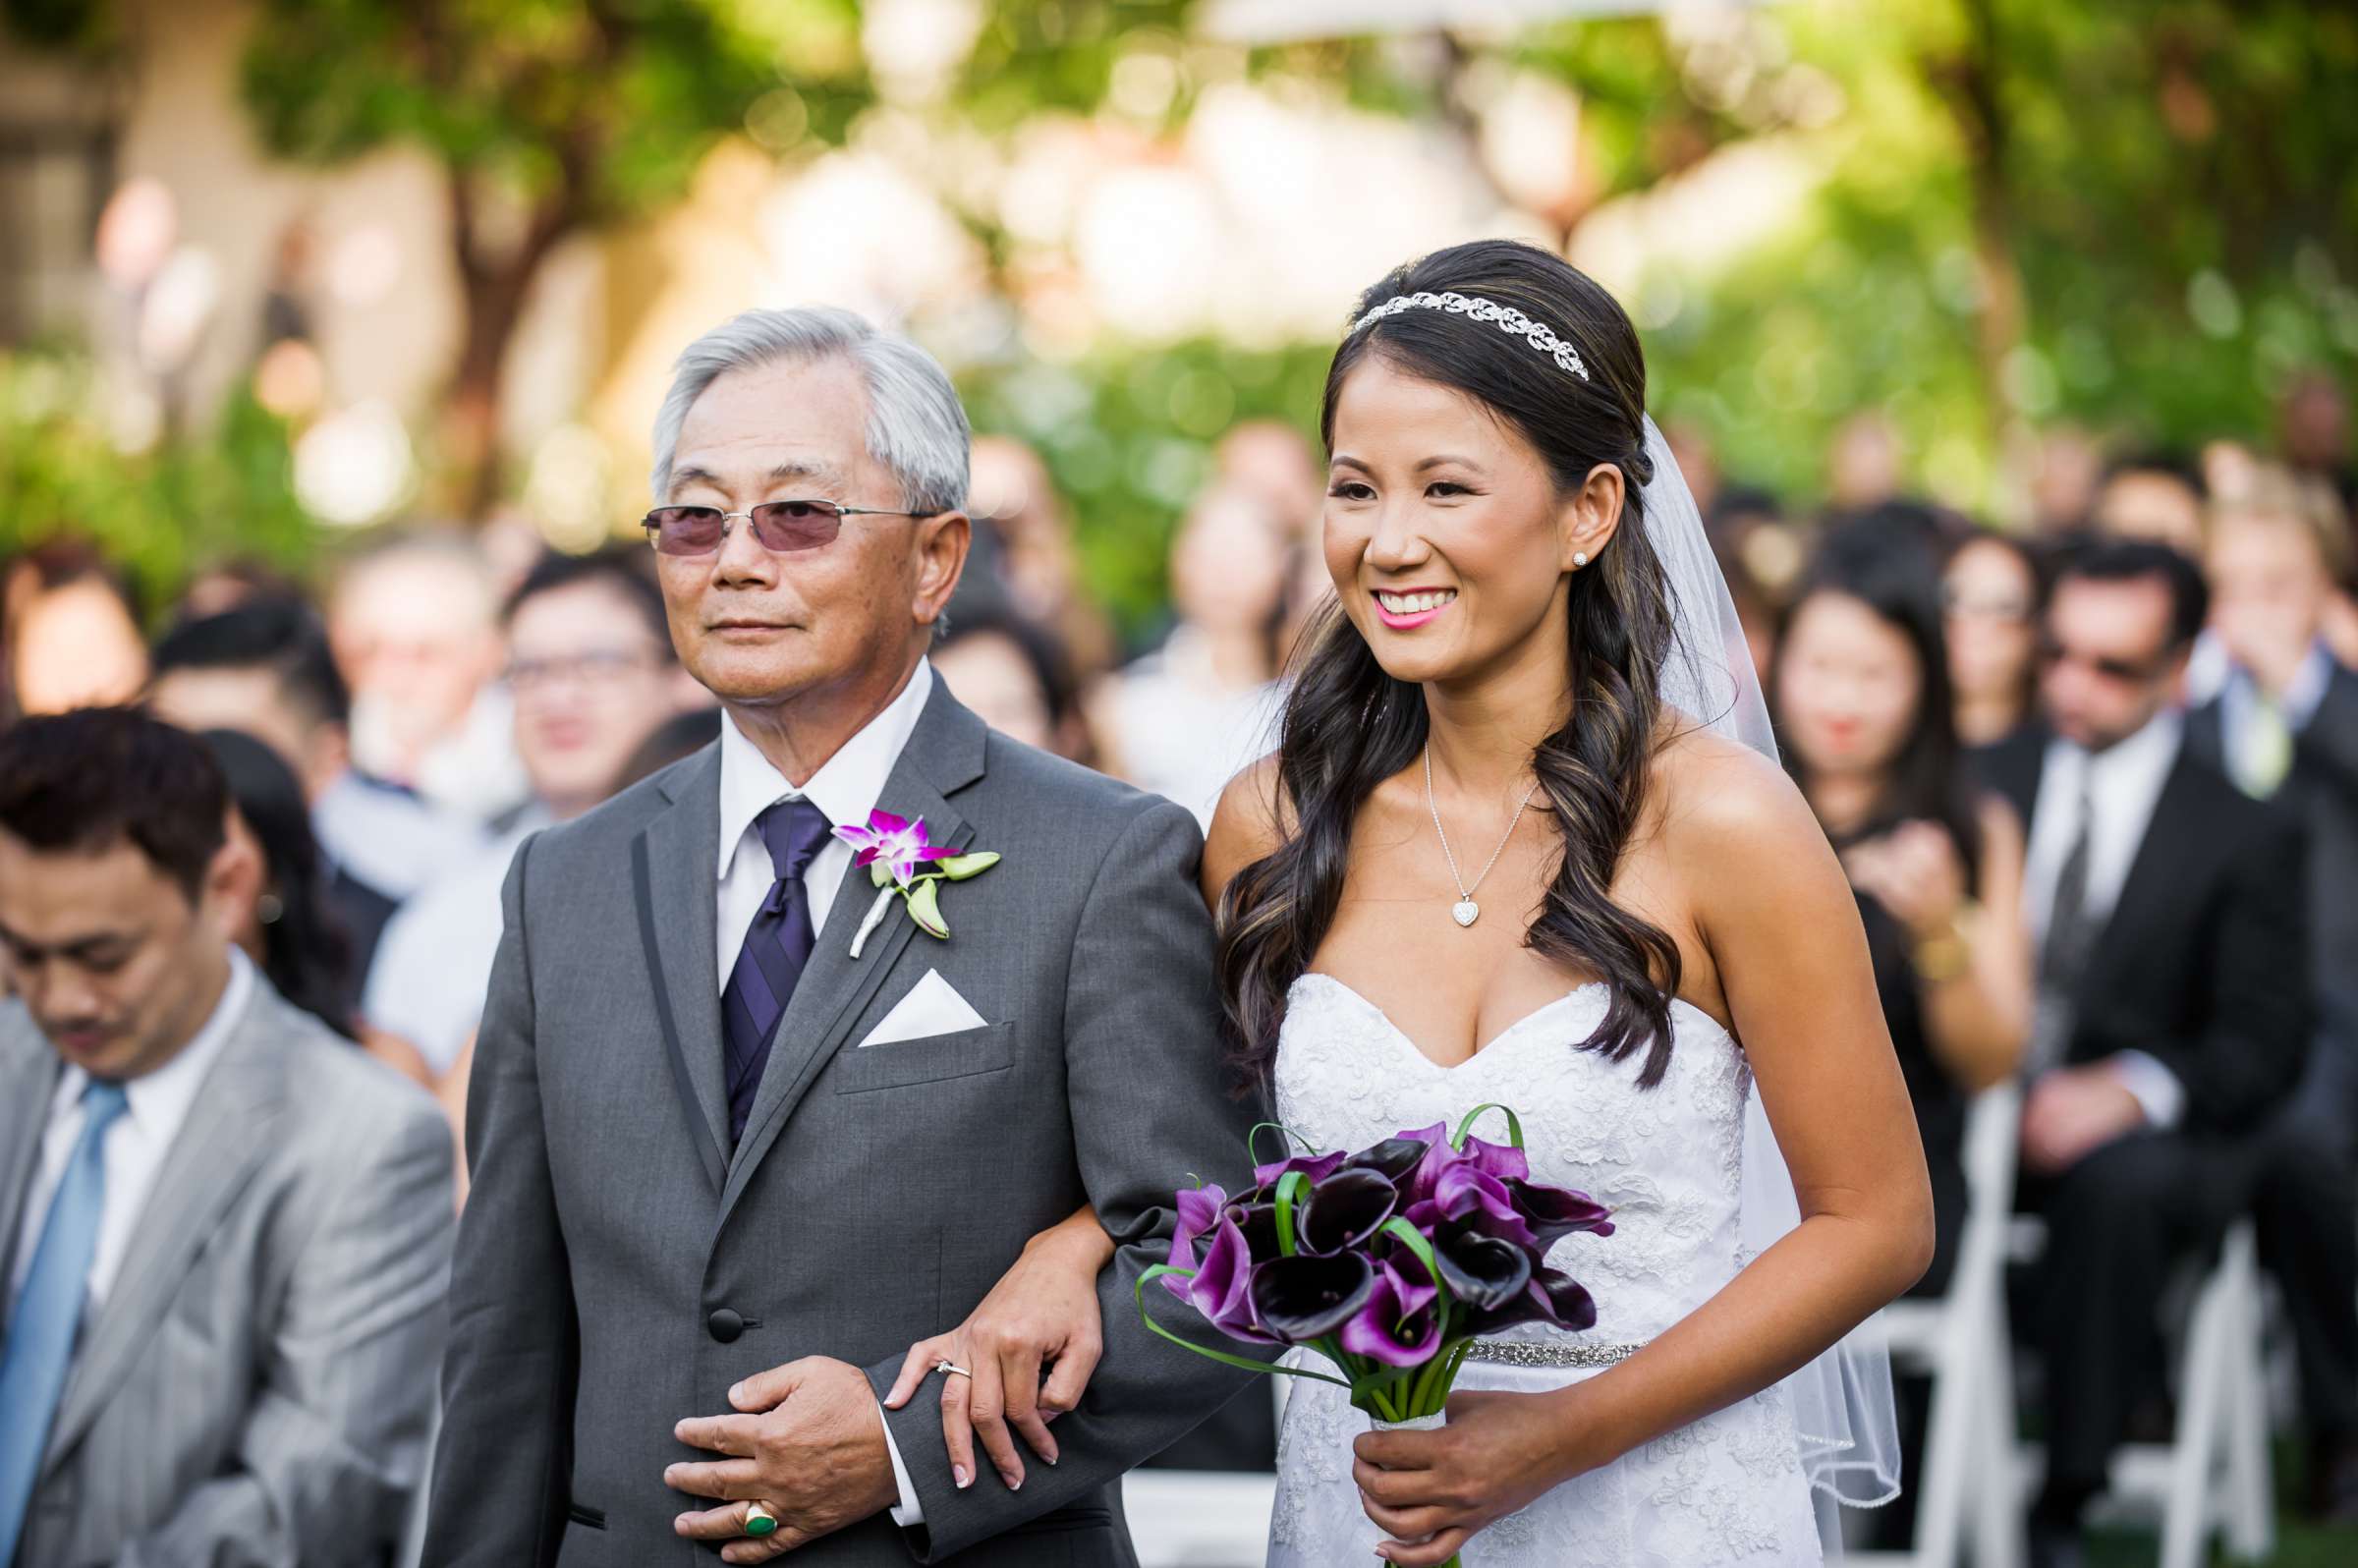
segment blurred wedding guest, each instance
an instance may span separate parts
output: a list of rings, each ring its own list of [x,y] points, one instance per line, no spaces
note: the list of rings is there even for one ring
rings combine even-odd
[[[2049,428],[2036,436],[2029,484],[2031,510],[2030,531],[2035,536],[2051,537],[2085,531],[2105,469],[2100,447],[2087,431],[2075,425],[2065,424]]]
[[[2262,467],[2234,500],[2215,507],[2210,528],[2211,628],[2228,665],[2218,695],[2188,717],[2188,748],[2220,767],[2247,795],[2275,802],[2306,828],[2312,975],[2322,1011],[2302,1086],[2268,1137],[2256,1201],[2264,1263],[2281,1284],[2297,1351],[2313,1513],[2358,1525],[2358,677],[2333,659],[2321,637],[2336,580],[2346,568],[2349,539],[2337,501],[2320,483]]]
[[[410,793],[362,777],[352,765],[348,695],[318,617],[301,600],[272,596],[173,626],[157,643],[148,703],[161,718],[189,730],[235,729],[269,744],[295,771],[310,804],[313,832],[329,864],[327,900],[352,941],[355,984],[364,979],[392,909],[430,878],[468,863],[481,847],[481,834],[474,825],[430,809]]]
[[[477,541],[451,531],[394,533],[347,560],[336,574],[326,613],[331,644],[353,698],[352,746],[355,762],[366,774],[411,789],[437,807],[483,822],[520,803],[527,788],[513,750],[508,696],[497,680],[501,657],[496,572]]]
[[[1177,621],[1161,648],[1101,681],[1090,700],[1091,726],[1101,768],[1190,809],[1207,824],[1228,780],[1272,746],[1279,702],[1275,681],[1291,557],[1281,528],[1257,498],[1240,490],[1213,488],[1200,497],[1179,527],[1170,557],[1171,599]]]
[[[1214,485],[1234,487],[1258,498],[1286,534],[1315,546],[1320,533],[1325,493],[1324,467],[1308,435],[1293,425],[1273,419],[1255,419],[1233,425],[1214,445],[1212,456]]]
[[[129,585],[92,545],[59,539],[27,552],[0,575],[0,666],[12,688],[0,706],[21,714],[56,713],[83,706],[118,703],[135,699],[147,677],[146,649]]]
[[[956,697],[993,728],[1025,744],[1075,760],[1088,760],[1089,741],[1076,691],[1061,650],[1046,631],[1026,620],[995,593],[962,588],[949,608],[947,628],[928,652],[934,671]]]
[[[581,557],[549,554],[525,578],[502,612],[507,630],[506,683],[514,696],[514,742],[532,790],[527,804],[501,821],[487,850],[406,904],[389,924],[364,993],[363,1014],[374,1025],[415,1045],[437,1082],[457,1065],[479,1018],[501,927],[500,888],[517,845],[540,828],[578,816],[605,799],[623,765],[658,723],[685,707],[691,688],[679,672],[659,590],[646,569],[647,550],[614,546]]]
[[[228,911],[244,851],[223,834],[229,799],[204,744],[135,709],[103,708],[27,721],[0,738],[0,953],[14,999],[0,1003],[0,1264],[5,1266],[6,1336],[0,1343],[0,1559],[24,1565],[369,1563],[387,1558],[423,1460],[453,1220],[450,1136],[429,1099],[283,999],[231,939]]]
[[[200,734],[222,774],[231,804],[226,835],[239,850],[239,876],[229,889],[224,906],[231,939],[259,969],[283,999],[349,1038],[357,1037],[358,982],[352,941],[328,899],[324,861],[311,828],[308,803],[292,768],[271,746],[242,731],[216,727]]]
[[[686,709],[664,720],[634,750],[607,788],[609,798],[668,766],[685,759],[719,739],[722,719],[718,706],[704,705]]]
[[[2027,1036],[2031,1004],[2029,950],[2021,916],[2023,832],[2010,807],[1972,783],[1953,723],[1936,558],[1920,540],[1855,524],[1826,537],[1804,574],[1783,626],[1769,688],[1788,765],[1841,858],[1857,898],[1885,1020],[1914,1106],[1934,1193],[1936,1245],[1933,1260],[1910,1294],[1940,1296],[1948,1287],[1969,1201],[1963,1157],[1968,1099],[2017,1070]],[[1895,1380],[1904,1470],[1920,1464],[1930,1408],[1930,1378],[1902,1375]],[[1906,1491],[1874,1517],[1877,1544],[1898,1548],[1913,1537],[1915,1501]]]
[[[975,524],[974,559],[968,573],[994,581],[1019,612],[1051,631],[1066,648],[1077,678],[1087,680],[1113,666],[1118,645],[1111,622],[1090,596],[1082,580],[1071,516],[1044,463],[1033,449],[1008,435],[985,435],[974,440],[971,466],[970,508]]]
[[[1899,494],[1903,479],[1904,438],[1890,418],[1880,410],[1868,409],[1850,416],[1837,427],[1827,452],[1827,508],[1834,513],[1859,513],[1887,501]]]
[[[1766,490],[1732,486],[1722,490],[1706,520],[1707,535],[1737,609],[1752,661],[1766,691],[1769,683],[1779,618],[1805,561],[1805,548],[1774,495]]]
[[[2323,479],[2333,488],[2345,511],[2358,510],[2358,461],[2354,461],[2351,447],[2349,398],[2339,380],[2324,370],[2312,370],[2295,377],[2286,390],[2280,406],[2279,426],[2283,458],[2298,473]]]
[[[1978,526],[1949,552],[1941,578],[1941,603],[1957,737],[1966,748],[1975,749],[1996,744],[2032,720],[2037,673],[2037,648],[2042,602],[2040,565],[2026,539]]]
[[[1708,428],[1699,421],[1674,418],[1662,427],[1663,433],[1699,510],[1708,518],[1723,503],[1722,477],[1715,445]]]
[[[301,599],[304,589],[293,578],[264,562],[250,558],[236,558],[200,568],[183,588],[174,610],[174,620],[193,620],[219,614],[256,599]]]
[[[2029,1031],[2032,993],[2028,939],[2021,914],[2024,844],[2018,816],[2001,799],[1979,788],[1964,762],[1952,716],[1936,559],[1918,542],[1855,524],[1824,539],[1784,619],[1770,689],[1787,763],[1842,860],[1858,897],[1887,1024],[1915,1103],[1935,1195],[1936,1254],[1917,1291],[1937,1295],[1945,1288],[1967,1202],[1961,1149],[1968,1097],[2017,1071]]]
[[[2049,1470],[2030,1521],[2035,1565],[2082,1562],[2079,1521],[2162,1356],[2155,1311],[2175,1264],[2206,1256],[2249,1200],[2265,1132],[2301,1077],[2312,1026],[2303,855],[2298,827],[2189,753],[2175,700],[2209,598],[2200,571],[2186,557],[2151,540],[2098,540],[2071,551],[2059,566],[2043,626],[2042,727],[1984,753],[1985,773],[2029,821],[2025,907],[2037,946],[2037,996],[2021,1135],[2022,1205],[2045,1216],[2048,1235],[2021,1338],[2044,1355]]]
[[[2111,537],[2153,540],[2199,559],[2202,552],[2205,495],[2200,472],[2192,461],[2177,453],[2156,450],[2118,458],[2109,466],[2091,508],[2090,522],[2094,532]]]

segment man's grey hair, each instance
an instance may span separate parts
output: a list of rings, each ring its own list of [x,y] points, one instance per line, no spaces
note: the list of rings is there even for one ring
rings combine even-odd
[[[826,306],[743,311],[690,344],[675,362],[674,378],[653,424],[652,489],[658,505],[668,499],[679,435],[691,408],[715,379],[726,373],[775,363],[808,363],[840,356],[862,374],[869,401],[865,439],[868,453],[895,476],[903,507],[922,516],[963,509],[968,492],[971,434],[968,419],[946,371],[932,356],[908,338],[880,330],[853,311]]]

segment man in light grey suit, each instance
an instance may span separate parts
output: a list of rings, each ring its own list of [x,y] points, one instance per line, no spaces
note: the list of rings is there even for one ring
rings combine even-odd
[[[967,421],[944,373],[924,352],[840,310],[749,311],[689,347],[658,420],[651,532],[677,650],[729,713],[720,743],[519,850],[505,888],[505,926],[477,1048],[467,1136],[475,1182],[459,1244],[426,1561],[432,1565],[747,1563],[781,1554],[824,1564],[1130,1564],[1115,1482],[1236,1391],[1242,1378],[1154,1339],[1139,1324],[1131,1287],[1168,1230],[1173,1186],[1241,1169],[1254,1105],[1226,1093],[1217,1062],[1211,927],[1195,883],[1201,842],[1190,812],[992,734],[934,680],[924,654],[967,557]],[[953,1476],[935,1400],[878,1410],[911,1343],[959,1323],[1039,1233],[1088,1204],[1120,1247],[1102,1281],[1103,1362],[1020,1491],[996,1474]],[[1002,857],[980,875],[929,885],[948,935],[923,929],[829,829],[866,827],[876,810],[923,825],[923,848]]]
[[[152,1568],[170,1564],[303,1568],[384,1563],[422,1467],[453,1216],[451,1137],[428,1096],[282,1000],[228,939],[225,913],[251,848],[225,840],[227,790],[204,744],[132,709],[95,709],[25,722],[0,737],[0,948],[13,1000],[0,1003],[0,1257],[8,1323],[0,1349],[0,1563],[25,1568]]]

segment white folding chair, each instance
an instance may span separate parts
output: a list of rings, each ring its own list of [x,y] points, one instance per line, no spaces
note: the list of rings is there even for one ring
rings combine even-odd
[[[1969,1109],[1963,1151],[1969,1204],[1947,1292],[1937,1300],[1908,1299],[1893,1303],[1881,1314],[1893,1364],[1929,1370],[1932,1385],[1926,1436],[1917,1475],[1901,1477],[1918,1498],[1913,1541],[1905,1551],[1847,1553],[1853,1563],[1956,1568],[1970,1550],[1974,1568],[2017,1568],[2023,1557],[2018,1484],[2013,1457],[2014,1416],[2004,1288],[2016,1166],[2020,1088],[2010,1080],[1978,1094]]]
[[[2242,1218],[2228,1230],[2218,1261],[2201,1283],[2193,1302],[2181,1361],[2178,1418],[2170,1444],[2128,1445],[2116,1456],[2110,1473],[2111,1497],[2131,1507],[2160,1505],[2162,1525],[2161,1568],[2201,1568],[2213,1534],[2219,1533],[2232,1557],[2263,1562],[2274,1552],[2274,1522],[2264,1341],[2264,1308],[2253,1222]]]

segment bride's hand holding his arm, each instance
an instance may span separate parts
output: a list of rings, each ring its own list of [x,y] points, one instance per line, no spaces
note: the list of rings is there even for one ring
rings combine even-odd
[[[1115,1252],[1092,1208],[1086,1204],[1063,1221],[1034,1237],[1017,1261],[960,1327],[914,1344],[884,1403],[896,1411],[906,1405],[935,1367],[945,1361],[972,1375],[941,1374],[939,1394],[945,1443],[960,1487],[972,1484],[977,1437],[1010,1490],[1021,1486],[1026,1471],[1013,1436],[1017,1434],[1044,1462],[1055,1465],[1059,1453],[1046,1424],[1078,1404],[1101,1354],[1102,1332],[1095,1281]]]
[[[1933,1249],[1932,1198],[1912,1108],[1887,1034],[1851,888],[1803,799],[1774,765],[1728,743],[1699,736],[1665,749],[1655,777],[1667,792],[1663,830],[1668,874],[1680,887],[1794,1185],[1802,1222],[1701,1306],[1618,1366],[1544,1394],[1458,1393],[1441,1429],[1370,1433],[1357,1439],[1355,1473],[1369,1516],[1392,1537],[1379,1550],[1390,1562],[1423,1568],[1443,1562],[1476,1532],[1554,1486],[1774,1384],[1816,1358],[1921,1276]],[[1687,994],[1709,995],[1690,959]]]

